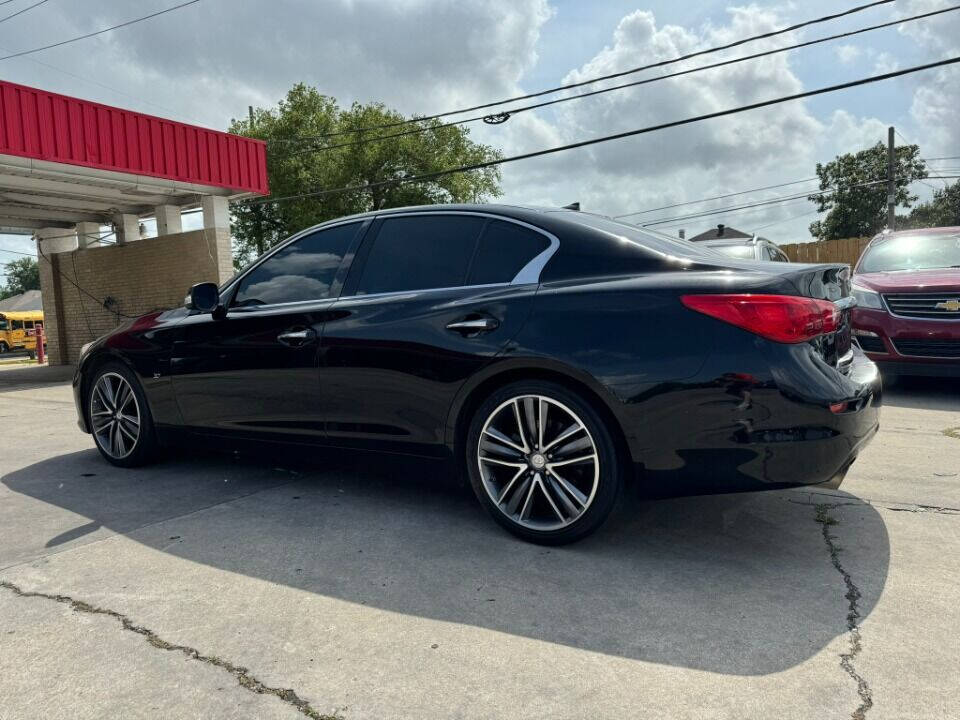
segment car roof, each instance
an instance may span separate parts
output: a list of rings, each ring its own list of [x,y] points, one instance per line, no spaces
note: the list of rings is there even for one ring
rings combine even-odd
[[[337,218],[335,222],[341,222],[347,220],[361,220],[374,217],[413,212],[419,213],[452,211],[461,212],[479,212],[499,214],[510,217],[521,219],[525,216],[540,215],[547,213],[572,213],[576,211],[558,207],[551,207],[511,204],[477,203],[454,204],[436,204],[398,207],[375,210]]]
[[[873,239],[885,237],[894,237],[924,235],[951,235],[960,233],[960,226],[947,226],[941,227],[910,229],[890,232],[884,231],[875,235]]]
[[[721,246],[727,246],[748,245],[757,244],[764,241],[763,239],[755,236],[750,238],[743,238],[719,240],[713,240],[699,241],[695,244],[712,247]]]

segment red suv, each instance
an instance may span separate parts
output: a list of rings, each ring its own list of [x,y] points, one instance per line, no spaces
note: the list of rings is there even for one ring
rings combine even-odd
[[[863,350],[887,374],[960,376],[960,226],[883,233],[873,238],[857,262],[852,281],[858,305],[852,312],[853,333]]]

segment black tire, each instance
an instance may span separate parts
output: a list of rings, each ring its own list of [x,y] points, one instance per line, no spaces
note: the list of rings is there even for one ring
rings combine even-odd
[[[158,446],[156,433],[148,403],[139,380],[133,372],[123,364],[116,362],[109,362],[95,368],[88,378],[84,400],[84,411],[98,451],[111,464],[121,467],[136,467],[155,462]],[[94,428],[94,408],[99,408],[98,412],[103,412],[104,406],[101,399],[93,399],[100,379],[109,376],[110,383],[116,383],[117,376],[125,380],[135,397],[135,407],[139,421],[139,429],[130,449],[123,453],[113,453],[103,446],[110,442],[105,436],[110,432],[98,433]],[[121,441],[130,442],[129,435],[125,434]],[[128,423],[123,427],[131,427]],[[134,407],[131,403],[127,408]]]
[[[578,394],[554,382],[532,380],[511,383],[493,392],[476,410],[471,418],[465,445],[466,465],[471,485],[480,502],[497,523],[513,534],[529,542],[546,545],[561,545],[579,540],[593,532],[608,518],[621,493],[622,470],[611,429],[592,405]],[[516,466],[527,464],[529,469],[506,467],[506,475],[518,474],[512,493],[525,493],[524,508],[517,513],[518,504],[514,501],[513,516],[509,516],[511,497],[508,477],[496,478],[500,471],[497,456],[489,453],[491,435],[484,435],[485,426],[505,437],[516,398],[521,417],[526,417],[528,403],[540,403],[530,395],[545,400],[547,407],[543,445],[555,453],[578,443],[591,442],[596,452],[592,453],[589,446],[572,454],[596,455],[596,468],[588,460],[586,464],[569,465],[563,470],[565,486],[575,485],[580,494],[564,493],[558,482],[558,469],[543,463],[547,457],[536,451],[526,455],[519,452],[519,444],[531,445],[518,433],[509,436],[514,445],[506,449],[517,455]],[[551,441],[563,434],[562,426],[569,430],[580,423],[586,431],[554,445]],[[538,501],[546,519],[539,527],[529,527],[534,522],[533,507]],[[578,483],[570,474],[581,472],[585,482]],[[561,527],[551,527],[550,512],[555,513],[554,524],[567,522]],[[523,511],[529,505],[532,511],[524,523]],[[492,495],[500,492],[501,506]],[[528,421],[516,419],[514,428]],[[506,447],[497,439],[499,449]],[[531,425],[524,425],[529,435]],[[580,511],[578,517],[571,510]]]
[[[9,348],[5,341],[0,341],[0,354],[5,354],[9,352]]]

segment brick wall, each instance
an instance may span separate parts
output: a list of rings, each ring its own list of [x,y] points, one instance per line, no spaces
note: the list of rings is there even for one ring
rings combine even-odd
[[[817,263],[845,263],[854,266],[863,250],[872,238],[865,237],[863,238],[849,238],[784,245],[779,246],[785,252],[792,262]]]
[[[205,229],[132,242],[125,245],[113,245],[59,253],[44,253],[49,262],[41,258],[39,264],[48,351],[51,364],[71,364],[76,362],[82,345],[106,333],[125,320],[124,315],[135,316],[158,309],[180,306],[189,287],[195,283],[207,281],[221,283],[233,274],[229,233],[224,230]],[[111,309],[104,308],[103,300],[113,298]],[[59,282],[55,282],[54,263],[59,267]],[[61,326],[66,346],[61,348]]]

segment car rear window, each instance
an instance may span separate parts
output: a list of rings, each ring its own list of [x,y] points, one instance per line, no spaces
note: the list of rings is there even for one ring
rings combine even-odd
[[[479,236],[487,218],[465,215],[419,215],[390,218],[383,221],[368,254],[357,289],[358,295],[464,286]]]
[[[486,224],[474,258],[471,264],[467,285],[475,285],[497,283],[507,283],[513,280],[523,267],[548,247],[550,243],[547,236],[514,223],[494,219]]]

